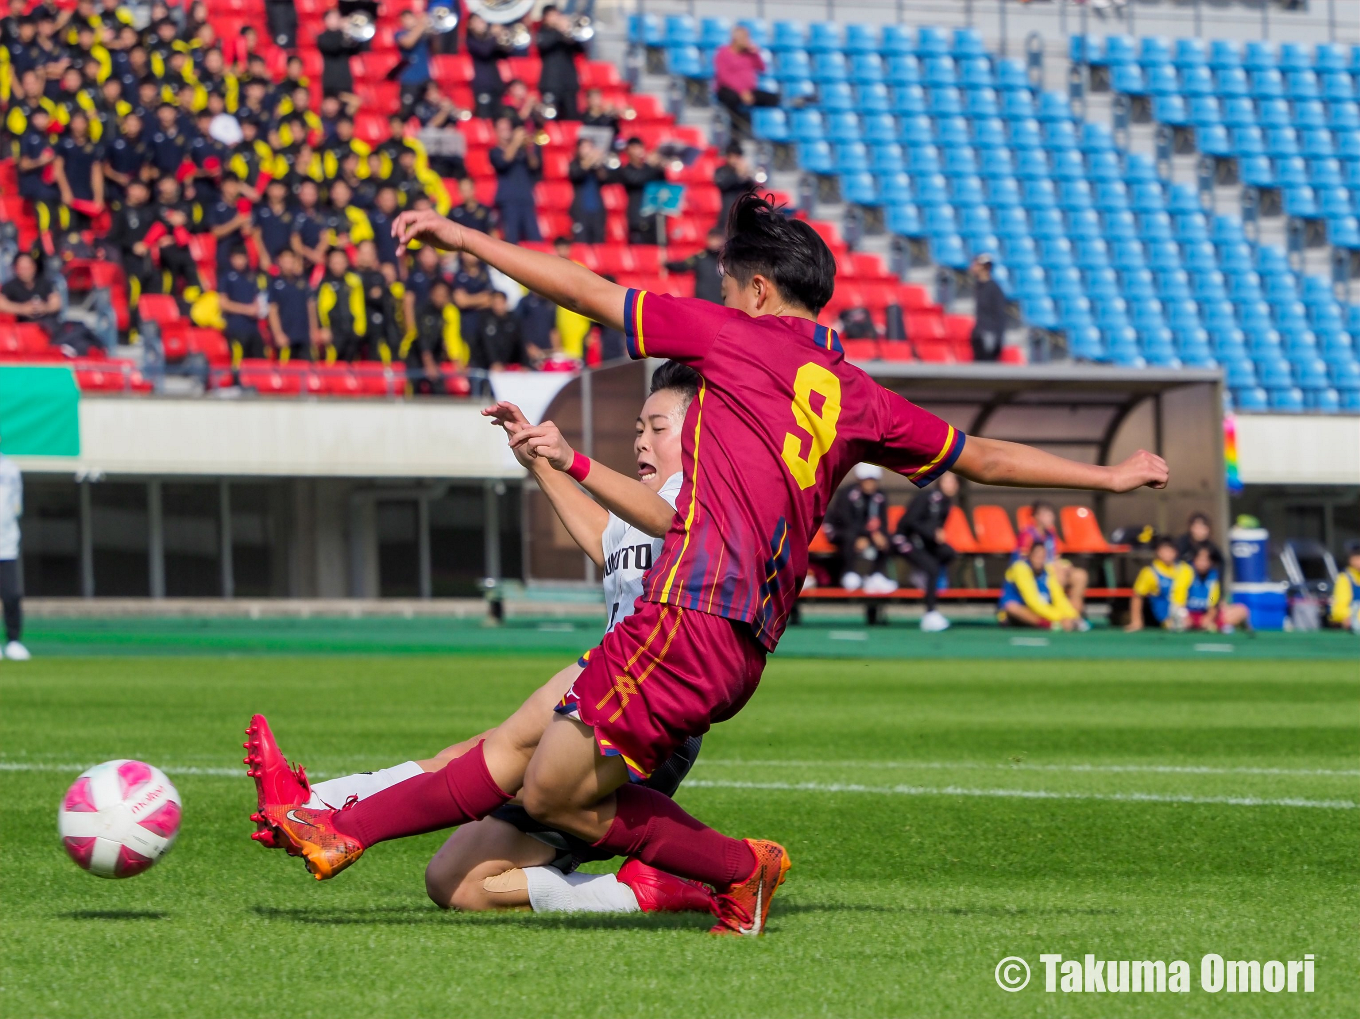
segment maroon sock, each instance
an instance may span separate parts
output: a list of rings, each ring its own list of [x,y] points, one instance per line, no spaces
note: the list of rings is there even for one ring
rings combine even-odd
[[[494,781],[485,762],[484,743],[479,743],[474,749],[450,762],[443,770],[414,777],[383,790],[336,813],[335,826],[341,833],[355,838],[367,848],[379,842],[426,833],[462,824],[485,816],[511,799]]]
[[[732,884],[746,880],[755,868],[756,859],[746,842],[723,835],[697,821],[671,799],[660,792],[639,785],[627,784],[616,791],[616,816],[605,836],[595,845],[623,856],[636,856],[648,864],[677,875],[708,883],[722,891]]]

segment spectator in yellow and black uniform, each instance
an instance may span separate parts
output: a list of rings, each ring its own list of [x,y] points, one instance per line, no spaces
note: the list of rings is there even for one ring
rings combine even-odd
[[[314,181],[305,178],[300,184],[297,193],[297,204],[293,218],[291,247],[311,266],[324,265],[327,259],[327,234],[326,217],[318,202],[318,188]]]
[[[490,295],[490,306],[479,314],[477,327],[468,349],[467,363],[469,368],[496,371],[515,366],[531,367],[545,356],[545,352],[537,348],[531,348],[525,343],[521,330],[520,319],[508,309],[508,297],[503,291],[493,290]]]
[[[315,356],[314,340],[317,327],[315,294],[302,270],[302,261],[295,252],[285,249],[280,252],[277,273],[267,277],[266,294],[269,303],[268,318],[275,347],[279,350],[279,359],[285,362],[290,359],[313,360]]]
[[[487,233],[492,230],[492,211],[477,200],[475,181],[468,176],[459,180],[459,188],[460,202],[450,210],[448,217],[461,226]]]
[[[150,189],[145,181],[134,177],[127,184],[123,201],[113,216],[110,229],[104,240],[105,248],[117,252],[128,283],[128,304],[134,307],[143,292],[157,292],[160,288],[159,275],[146,243],[148,232],[157,218],[157,210],[149,205]]]
[[[216,198],[219,181],[227,160],[227,148],[211,134],[212,113],[205,109],[198,112],[196,118],[195,133],[188,146],[189,161],[193,164],[195,184],[206,205]]]
[[[242,245],[233,244],[228,251],[229,269],[218,279],[219,306],[225,317],[225,334],[231,346],[233,367],[239,367],[242,358],[260,358],[264,356],[264,343],[259,327],[259,297],[261,290],[261,278],[250,269],[247,252]]]
[[[310,93],[307,87],[299,86],[292,89],[278,104],[273,111],[277,122],[281,143],[286,147],[297,144],[305,140],[320,141],[324,134],[324,129],[320,117],[311,107]]]
[[[217,270],[219,274],[228,270],[231,253],[238,249],[244,252],[246,239],[253,234],[251,203],[241,194],[241,181],[233,174],[229,173],[223,176],[218,196],[205,208],[205,221],[217,242],[216,250]]]
[[[94,100],[94,114],[99,120],[101,127],[100,140],[108,142],[119,133],[121,121],[133,112],[133,104],[124,98],[123,84],[117,77],[110,77],[103,82]]]
[[[72,115],[65,134],[55,146],[54,177],[64,204],[71,209],[70,225],[73,230],[87,230],[93,218],[104,212],[105,202],[103,168],[104,148],[89,136],[89,118],[80,110]]]
[[[263,268],[269,269],[278,261],[283,251],[293,251],[294,222],[297,215],[288,200],[288,190],[284,180],[272,179],[265,188],[265,201],[255,203],[252,219],[257,238],[257,247]]]
[[[399,326],[396,301],[388,280],[380,267],[375,243],[370,238],[356,244],[355,269],[363,285],[368,324],[365,344],[361,345],[361,356],[367,359],[378,359],[390,364],[394,352],[399,349],[402,337]]]
[[[327,253],[325,261],[326,270],[317,290],[316,305],[319,328],[319,344],[329,347],[326,355],[328,363],[338,359],[353,362],[367,343],[367,310],[362,279],[351,268],[348,256],[343,249],[333,248]]]
[[[178,32],[176,24],[167,17],[154,22],[149,28],[149,37],[144,37],[143,44],[147,51],[151,71],[156,78],[164,78],[169,67],[172,55],[176,53],[183,55],[187,53],[187,45],[177,37]]]
[[[97,116],[97,106],[93,98],[83,86],[83,79],[80,71],[74,67],[68,67],[61,77],[59,94],[55,99],[57,120],[64,125],[69,123],[72,114],[78,111],[84,113],[88,116],[95,115],[94,123],[90,127],[89,132],[94,138],[94,128],[100,125]]]
[[[398,245],[391,232],[392,224],[399,213],[397,193],[391,186],[384,184],[376,189],[373,209],[368,213],[373,232],[377,256],[379,264],[396,266],[400,264]]]
[[[202,229],[202,210],[198,203],[182,197],[179,185],[173,178],[162,178],[157,183],[158,201],[154,220],[144,242],[160,269],[156,290],[167,294],[184,293],[186,300],[193,301],[201,291],[201,283],[196,266],[188,249],[189,235]]]
[[[57,105],[44,94],[42,71],[30,70],[20,76],[18,94],[12,98],[5,116],[5,128],[11,139],[19,139],[27,132],[33,113],[42,108],[48,115],[48,124],[43,130],[60,130],[61,124],[56,121]]]
[[[245,192],[254,201],[259,201],[273,176],[274,155],[268,144],[259,137],[257,120],[252,116],[237,114],[242,133],[242,140],[228,150],[226,166],[242,180]]]
[[[83,68],[87,62],[94,65],[96,81],[101,84],[113,74],[113,64],[110,52],[99,40],[94,26],[88,23],[81,23],[76,26],[75,31],[76,40],[69,48],[69,57],[76,68]]]
[[[302,184],[309,181],[316,185],[319,193],[321,189],[328,185],[329,180],[325,174],[321,158],[305,140],[290,151],[285,149],[276,153],[275,162],[276,172],[282,164],[285,170],[284,177],[295,196],[300,196]]]
[[[14,274],[0,289],[0,312],[14,316],[18,321],[37,324],[52,338],[60,326],[61,299],[46,276],[37,274],[37,263],[31,253],[21,251],[16,255],[12,266]]]
[[[407,325],[406,335],[410,338],[420,308],[427,300],[430,289],[436,280],[442,279],[450,283],[450,299],[452,299],[452,284],[444,273],[440,254],[436,249],[426,246],[416,249],[404,285],[404,320]]]
[[[329,201],[321,210],[322,221],[327,233],[324,243],[333,246],[351,247],[374,238],[373,227],[365,211],[353,203],[351,189],[344,180],[336,180],[331,183],[328,193]]]
[[[26,71],[35,69],[39,66],[38,51],[35,41],[36,31],[36,19],[30,14],[21,14],[16,17],[13,13],[14,8],[22,0],[11,0],[11,15],[4,19],[3,44],[8,54],[9,62],[9,76],[7,86],[12,90],[19,77]]]
[[[149,139],[151,161],[160,175],[174,177],[179,171],[187,156],[190,139],[185,133],[176,107],[168,103],[162,103],[156,110],[157,123]]]
[[[45,107],[37,106],[24,117],[25,130],[14,143],[20,195],[33,204],[40,232],[48,236],[53,229],[64,229],[70,226],[70,210],[62,204],[60,191],[55,181],[55,167],[56,153],[48,129],[50,117]]]
[[[427,292],[415,312],[413,326],[403,348],[408,380],[413,392],[424,394],[441,394],[445,392],[444,380],[439,365],[450,361],[449,346],[456,342],[457,332],[455,324],[457,314],[450,302],[450,286],[446,279],[440,277],[432,280]]]
[[[348,154],[354,154],[359,160],[356,176],[363,177],[368,175],[367,159],[372,150],[368,144],[354,137],[354,123],[350,117],[342,115],[335,120],[335,135],[324,140],[320,149],[323,162],[323,171],[328,178],[339,177],[341,160]]]
[[[204,51],[201,67],[197,73],[200,85],[207,93],[221,95],[227,112],[235,113],[240,108],[240,82],[233,73],[226,69],[221,50],[215,48]]]

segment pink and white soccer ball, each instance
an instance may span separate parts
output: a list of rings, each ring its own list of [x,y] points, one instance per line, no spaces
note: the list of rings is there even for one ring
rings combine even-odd
[[[95,766],[82,773],[65,794],[58,813],[59,832],[68,855],[81,867],[98,876],[108,878],[126,878],[147,870],[172,847],[180,826],[182,801],[178,792],[163,771],[136,760],[112,760]]]

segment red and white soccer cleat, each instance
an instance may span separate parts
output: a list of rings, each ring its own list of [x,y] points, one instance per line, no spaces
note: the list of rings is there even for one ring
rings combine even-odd
[[[281,846],[275,839],[263,816],[264,807],[270,804],[296,806],[306,803],[310,797],[310,788],[304,768],[290,766],[279,749],[265,716],[256,713],[245,732],[249,739],[242,746],[248,753],[243,761],[247,766],[247,775],[253,778],[257,791],[257,811],[251,815],[251,820],[256,823],[257,829],[250,837],[268,848],[277,848]]]
[[[271,804],[261,810],[264,821],[270,828],[275,845],[285,847],[290,854],[303,857],[307,869],[319,880],[329,879],[353,864],[363,853],[366,848],[357,840],[338,831],[333,824],[337,811],[329,808],[317,809],[285,805]]]
[[[706,885],[659,870],[635,858],[630,858],[618,871],[617,880],[632,889],[642,912],[678,912],[693,911],[717,914],[717,905],[713,892]]]
[[[709,932],[715,934],[753,936],[763,934],[771,900],[776,890],[784,881],[791,864],[787,851],[780,845],[772,841],[745,839],[756,858],[756,864],[749,878],[716,896],[718,923]]]

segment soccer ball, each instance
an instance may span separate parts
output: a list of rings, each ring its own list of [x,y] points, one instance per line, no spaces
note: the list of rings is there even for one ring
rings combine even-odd
[[[113,760],[95,766],[82,773],[65,794],[58,812],[58,829],[67,853],[82,868],[98,876],[108,878],[126,878],[145,871],[170,849],[178,833],[181,819],[181,796],[163,772],[143,762],[132,760]]]

